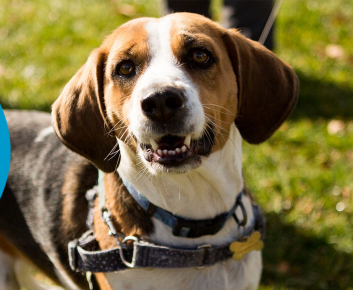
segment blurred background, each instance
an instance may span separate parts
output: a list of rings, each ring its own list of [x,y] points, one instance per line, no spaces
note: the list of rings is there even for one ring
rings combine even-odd
[[[285,0],[277,16],[275,35],[276,44],[275,53],[295,68],[300,80],[300,95],[296,110],[270,140],[259,146],[244,144],[244,173],[247,184],[264,210],[267,218],[267,234],[264,253],[264,268],[261,289],[336,289],[353,290],[353,5],[352,0]],[[85,61],[93,48],[98,47],[106,35],[126,21],[141,16],[159,16],[161,9],[157,0],[13,0],[0,0],[0,103],[3,108],[30,109],[50,111],[50,107],[65,85]],[[220,20],[221,0],[211,3],[215,20]]]

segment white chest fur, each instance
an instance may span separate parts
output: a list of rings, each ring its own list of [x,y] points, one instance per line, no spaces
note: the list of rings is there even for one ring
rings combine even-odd
[[[241,137],[236,127],[232,125],[229,139],[223,149],[204,159],[202,166],[190,173],[184,174],[161,174],[157,176],[151,176],[147,173],[140,176],[142,171],[140,162],[125,144],[119,141],[122,159],[118,170],[120,175],[131,182],[136,189],[144,194],[152,203],[180,216],[196,219],[205,219],[230,210],[243,186],[241,163]],[[144,289],[148,290],[157,289],[183,290],[200,289],[218,290],[231,289],[257,289],[262,269],[261,253],[256,251],[248,254],[240,261],[229,260],[201,270],[193,269],[156,269],[152,271],[144,270],[128,270],[116,273],[110,273],[105,276],[113,289]],[[182,247],[192,247],[204,244],[220,245],[228,243],[236,239],[238,232],[237,226],[233,219],[229,220],[221,231],[215,235],[202,237],[194,239],[176,237],[172,235],[171,229],[154,218],[155,232],[150,236],[145,238],[158,244]],[[243,202],[248,214],[248,226],[253,220],[253,215],[249,198],[244,195]],[[241,219],[242,215],[240,209],[235,212]]]

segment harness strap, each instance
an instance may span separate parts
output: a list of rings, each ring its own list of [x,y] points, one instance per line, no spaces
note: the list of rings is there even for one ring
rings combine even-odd
[[[85,272],[89,271],[94,273],[101,272],[111,272],[123,270],[129,268],[200,268],[213,265],[226,260],[232,257],[233,253],[229,248],[230,244],[220,246],[202,245],[194,249],[176,248],[158,245],[144,241],[140,241],[133,237],[126,237],[125,242],[130,239],[134,241],[132,247],[117,248],[106,250],[100,250],[92,230],[90,230],[83,235],[80,239],[69,242],[69,259],[71,268],[76,271],[81,272]],[[264,221],[258,206],[254,204],[253,206],[255,217],[255,224],[244,231],[242,236],[248,236],[256,230],[261,232],[263,240],[264,226]]]
[[[227,212],[218,215],[212,219],[192,220],[175,215],[170,212],[151,203],[145,196],[135,189],[133,185],[128,181],[122,178],[123,183],[133,198],[149,215],[154,217],[172,229],[172,233],[174,236],[190,238],[196,238],[207,235],[214,235],[219,232],[227,221],[234,213],[238,206],[242,206],[241,198],[243,193],[243,189],[237,196],[235,202],[231,209]],[[104,194],[99,194],[101,210],[105,204],[104,198]],[[246,224],[246,212],[242,207],[243,219]],[[104,183],[101,188],[99,188],[100,192],[104,192]],[[99,182],[99,186],[104,182],[100,180]]]

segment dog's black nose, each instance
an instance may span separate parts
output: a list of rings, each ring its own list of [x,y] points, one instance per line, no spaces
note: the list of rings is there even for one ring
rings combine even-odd
[[[149,118],[155,121],[162,122],[166,122],[172,118],[184,105],[184,95],[180,90],[169,89],[162,92],[158,92],[151,95],[147,97],[141,101],[141,107],[144,114]]]

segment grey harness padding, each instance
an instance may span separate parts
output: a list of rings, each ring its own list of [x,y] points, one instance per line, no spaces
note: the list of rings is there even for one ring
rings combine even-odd
[[[81,238],[70,242],[68,247],[69,249],[69,255],[70,265],[73,270],[81,272],[85,272],[89,271],[94,273],[101,272],[111,272],[123,270],[129,268],[199,268],[212,265],[226,260],[232,257],[233,252],[229,250],[229,244],[220,246],[202,245],[196,248],[174,248],[150,243],[146,241],[138,240],[134,237],[128,237],[124,240],[133,240],[133,245],[122,248],[118,247],[113,249],[105,250],[100,250],[92,230],[84,234]],[[244,231],[242,235],[245,238],[255,231],[259,231],[263,240],[265,233],[265,221],[261,213],[261,210],[258,205],[252,204],[255,219],[253,225]]]

